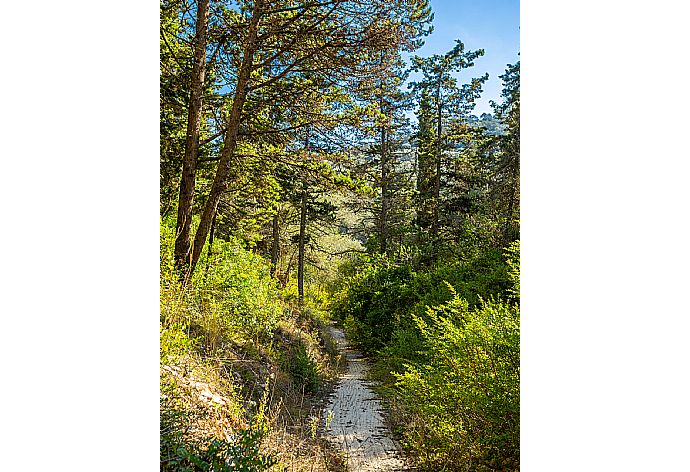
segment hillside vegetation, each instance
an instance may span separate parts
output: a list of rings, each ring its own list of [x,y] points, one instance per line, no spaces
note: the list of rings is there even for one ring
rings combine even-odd
[[[337,372],[338,360],[333,341],[324,329],[324,314],[308,307],[297,312],[289,287],[283,290],[269,274],[268,264],[259,256],[243,248],[234,240],[216,242],[211,259],[202,261],[209,270],[197,273],[191,283],[183,286],[174,270],[173,257],[174,229],[163,222],[161,231],[161,470],[269,470],[272,465],[287,467],[291,470],[339,470],[340,459],[316,436],[318,408],[311,404],[316,394],[323,393]]]
[[[377,390],[389,408],[389,420],[411,463],[420,471],[494,471],[519,469],[519,416],[520,62],[506,66],[500,103],[493,103],[493,114],[472,114],[488,77],[475,64],[485,50],[468,50],[460,38],[443,54],[414,55],[431,31],[433,16],[429,0],[338,0],[325,2],[162,0],[160,4],[160,466],[165,471],[345,471],[345,459],[321,437],[325,426],[324,401],[343,365],[328,329],[333,322],[345,329],[350,342],[369,357]]]
[[[393,424],[402,435],[404,444],[416,457],[421,470],[456,470],[461,463],[475,470],[517,470],[519,466],[519,243],[515,241],[503,255],[492,251],[465,261],[439,265],[431,269],[416,270],[413,261],[361,260],[348,267],[334,289],[333,312],[345,325],[352,339],[376,360],[375,379],[381,382],[380,390],[394,407]]]

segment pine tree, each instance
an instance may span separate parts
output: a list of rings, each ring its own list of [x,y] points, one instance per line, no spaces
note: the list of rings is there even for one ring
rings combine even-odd
[[[447,151],[452,148],[458,134],[463,132],[467,118],[481,92],[481,86],[488,78],[488,74],[473,79],[468,83],[458,86],[458,79],[452,74],[474,66],[474,60],[485,53],[482,49],[475,51],[465,51],[464,45],[460,40],[456,40],[456,46],[445,54],[424,58],[414,56],[412,70],[423,74],[419,80],[411,83],[410,87],[420,95],[420,131],[418,143],[420,159],[420,226],[424,229],[430,223],[430,232],[432,240],[436,241],[440,239],[442,196],[442,183]],[[429,185],[429,176],[433,176],[433,184]]]

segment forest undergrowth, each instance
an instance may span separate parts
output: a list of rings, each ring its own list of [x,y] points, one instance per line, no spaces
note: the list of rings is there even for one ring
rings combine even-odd
[[[479,251],[469,258],[422,267],[412,258],[398,259],[361,257],[341,266],[341,276],[332,286],[332,311],[344,324],[351,339],[376,362],[371,377],[379,383],[377,390],[387,401],[391,414],[390,423],[420,471],[440,471],[471,470],[476,471],[519,470],[519,241],[515,241],[503,252],[492,250]]]
[[[392,426],[418,471],[511,471],[519,469],[520,56],[499,75],[503,90],[488,101],[493,113],[474,113],[490,77],[483,64],[484,49],[469,49],[459,37],[433,55],[416,55],[434,29],[434,13],[430,0],[338,0],[333,2],[160,0],[161,431],[160,463],[164,471],[343,471],[343,459],[319,437],[322,399],[337,376],[339,358],[326,326],[340,322],[350,341],[373,360],[372,375],[390,408]]]
[[[160,454],[161,470],[190,471],[204,470],[223,471],[237,470],[326,471],[342,470],[342,460],[318,435],[321,402],[337,374],[339,360],[334,342],[327,330],[325,314],[310,304],[298,311],[294,302],[294,287],[280,288],[262,258],[245,249],[237,241],[220,241],[214,244],[208,271],[200,271],[185,285],[180,280],[173,263],[174,226],[163,223],[161,229],[161,339]]]

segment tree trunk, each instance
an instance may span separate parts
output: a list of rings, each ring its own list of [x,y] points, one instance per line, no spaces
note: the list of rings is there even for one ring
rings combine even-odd
[[[306,231],[307,195],[306,184],[304,184],[302,192],[300,212],[299,244],[298,251],[298,296],[300,308],[304,303],[304,281],[305,259],[305,235]]]
[[[206,52],[208,21],[208,12],[209,0],[199,0],[197,9],[196,32],[194,40],[194,53],[190,92],[190,96],[183,166],[180,186],[176,229],[175,252],[176,267],[182,268],[190,264],[190,234],[195,185],[195,178],[198,158],[200,129],[201,125],[203,89],[206,69]]]
[[[275,276],[277,268],[279,253],[280,244],[279,233],[278,209],[276,206],[276,213],[273,218],[272,225],[272,244],[271,267],[271,277]]]
[[[417,220],[421,231],[419,236],[423,238],[433,225],[433,195],[435,168],[435,141],[433,141],[433,135],[432,128],[435,128],[435,117],[430,116],[431,114],[430,105],[427,97],[423,97],[420,103],[419,134],[418,145],[415,152],[417,179],[417,189],[419,193],[417,204]]]
[[[307,185],[306,181],[303,181],[302,186],[302,190],[300,210],[300,224],[298,240],[298,298],[299,306],[302,307],[304,303],[304,283],[305,261],[305,248],[306,230],[307,208]],[[309,139],[309,128],[307,128],[305,138],[305,146],[306,156],[308,160],[310,150]]]
[[[247,43],[245,47],[227,127],[223,149],[208,199],[203,209],[199,226],[197,230],[192,248],[192,254],[190,268],[190,274],[194,271],[207,237],[212,219],[222,195],[227,188],[227,179],[233,163],[234,154],[237,144],[238,133],[242,109],[246,99],[254,56],[257,49],[258,23],[263,12],[263,0],[256,0],[249,26]]]
[[[214,239],[214,235],[216,224],[216,219],[217,213],[213,218],[210,230],[209,241],[209,245],[208,252],[207,261],[204,274],[204,278],[207,277],[210,266],[212,254],[212,247]]]
[[[434,187],[434,201],[433,212],[432,233],[435,240],[438,236],[439,230],[440,193],[441,179],[441,166],[442,150],[441,145],[442,121],[440,95],[440,84],[437,95],[437,125],[436,148],[436,169]]]
[[[385,127],[381,127],[381,187],[382,199],[380,221],[380,250],[382,254],[385,254],[387,250],[388,231],[387,224],[389,201],[388,188],[388,172],[387,135]]]
[[[508,245],[516,239],[513,220],[514,222],[515,205],[517,201],[519,210],[519,160],[514,157],[511,165],[510,186],[508,208],[507,208],[503,242],[504,246]]]

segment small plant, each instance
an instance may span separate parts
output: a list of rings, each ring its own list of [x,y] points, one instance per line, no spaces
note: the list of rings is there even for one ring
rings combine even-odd
[[[162,365],[174,362],[190,352],[196,343],[187,336],[184,326],[180,324],[176,324],[169,326],[164,326],[162,322],[160,325],[160,357]]]
[[[311,416],[308,421],[309,429],[312,440],[316,440],[317,434],[319,419],[317,416]]]
[[[251,428],[239,431],[234,441],[230,442],[216,439],[211,439],[194,444],[184,443],[177,446],[173,457],[165,461],[161,460],[161,470],[166,471],[193,472],[201,471],[208,472],[259,472],[267,470],[277,462],[271,456],[259,454],[259,445],[264,433],[259,429]]]
[[[325,424],[325,428],[327,429],[330,425],[332,422],[334,418],[334,413],[332,410],[328,410],[328,412]]]
[[[300,343],[293,350],[289,366],[289,371],[298,386],[309,392],[316,392],[321,384],[321,373],[318,363],[313,359],[305,345]]]

